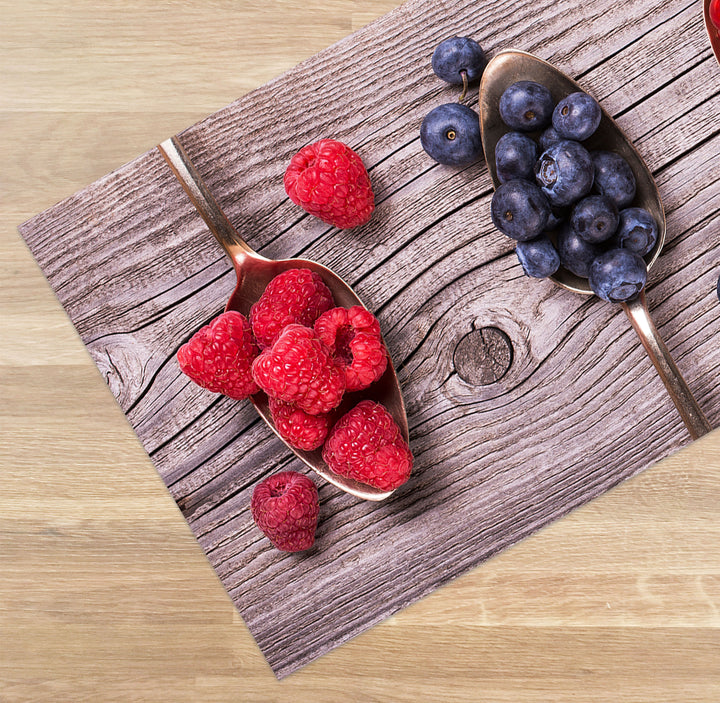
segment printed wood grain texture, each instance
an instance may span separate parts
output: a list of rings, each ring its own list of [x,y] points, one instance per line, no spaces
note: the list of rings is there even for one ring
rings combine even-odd
[[[218,397],[193,386],[178,372],[174,352],[199,327],[221,311],[235,284],[231,266],[157,152],[153,150],[21,226],[22,234],[275,673],[284,676],[689,442],[689,437],[620,309],[523,276],[509,241],[495,231],[488,216],[492,186],[483,161],[460,170],[434,164],[419,146],[418,127],[433,106],[458,99],[458,92],[433,76],[428,60],[437,42],[453,34],[474,36],[491,55],[504,48],[525,49],[558,65],[596,96],[632,138],[657,178],[669,221],[667,246],[651,273],[647,296],[659,330],[713,425],[720,420],[718,325],[716,236],[720,223],[720,153],[718,72],[695,3],[639,1],[621,6],[605,0],[586,3],[581,16],[571,2],[416,2],[410,2],[182,133],[181,141],[231,220],[254,248],[270,258],[307,257],[326,264],[347,280],[378,316],[404,390],[416,467],[410,482],[383,504],[361,502],[321,483],[321,517],[315,549],[292,556],[275,551],[254,526],[247,507],[254,485],[283,467],[306,471],[259,420],[250,404]],[[340,232],[302,213],[284,194],[281,177],[292,154],[302,145],[330,135],[358,150],[371,172],[378,207],[368,226]]]

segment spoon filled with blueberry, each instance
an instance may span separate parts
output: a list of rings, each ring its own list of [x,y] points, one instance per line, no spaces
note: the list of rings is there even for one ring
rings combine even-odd
[[[666,232],[664,209],[653,176],[625,134],[595,100],[581,86],[547,62],[523,51],[502,51],[484,69],[478,98],[482,146],[495,190],[490,207],[493,224],[514,242],[518,260],[528,277],[549,278],[562,287],[580,294],[594,294],[606,301],[619,304],[629,318],[693,439],[702,436],[712,429],[658,333],[646,306],[645,289],[648,271],[660,255]]]

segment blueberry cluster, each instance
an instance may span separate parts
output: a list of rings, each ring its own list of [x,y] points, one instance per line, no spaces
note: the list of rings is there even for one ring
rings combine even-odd
[[[632,206],[636,190],[636,181],[631,167],[621,155],[611,151],[589,151],[583,143],[596,132],[602,117],[601,108],[595,99],[583,92],[571,93],[556,103],[547,87],[533,81],[517,81],[504,90],[499,102],[500,117],[510,130],[496,144],[495,163],[499,185],[492,198],[491,213],[493,222],[500,231],[516,241],[516,254],[526,275],[541,278],[554,275],[561,266],[581,278],[587,278],[591,289],[602,299],[613,302],[627,301],[638,295],[646,283],[647,269],[644,257],[652,251],[658,239],[658,224],[647,210]]]
[[[453,85],[464,86],[459,102],[442,104],[430,111],[423,120],[420,130],[421,146],[436,161],[441,164],[455,166],[470,164],[482,155],[482,145],[478,114],[472,109],[461,102],[465,96],[469,85],[478,82],[487,63],[484,52],[477,42],[467,37],[452,37],[441,42],[434,51],[431,62],[434,73],[444,81]]]

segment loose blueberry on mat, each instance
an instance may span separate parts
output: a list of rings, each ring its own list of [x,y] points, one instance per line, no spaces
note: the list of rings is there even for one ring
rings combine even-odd
[[[601,245],[589,242],[578,235],[567,222],[557,234],[557,248],[562,266],[579,277],[587,278],[589,274],[591,265],[594,259],[604,251]]]
[[[543,131],[538,140],[541,151],[544,151],[552,145],[562,140],[563,139],[557,132],[553,127],[549,127]]]
[[[601,120],[601,108],[595,99],[586,93],[582,92],[575,92],[565,97],[555,106],[552,116],[552,126],[562,138],[581,141],[590,137],[596,130]]]
[[[499,230],[514,240],[525,241],[532,239],[540,235],[545,228],[550,214],[550,207],[546,198],[537,186],[527,181],[517,179],[501,184],[493,195],[491,203],[491,213],[492,221]]]
[[[465,72],[469,83],[479,80],[487,63],[484,52],[478,43],[472,39],[465,37],[452,37],[441,42],[436,48],[431,59],[432,68],[437,77],[449,83],[463,85],[463,72]]]
[[[651,252],[657,242],[659,233],[657,223],[653,217],[647,210],[637,207],[622,209],[619,216],[619,225],[616,236],[618,246],[634,252],[641,256],[645,256]]]
[[[631,167],[621,155],[614,152],[604,151],[595,151],[591,153],[594,170],[594,190],[601,194],[611,198],[619,209],[629,206],[635,197],[636,189],[636,181]]]
[[[630,300],[637,296],[645,286],[647,278],[647,267],[641,256],[627,249],[615,248],[600,255],[592,262],[589,275],[589,284],[596,295],[606,301],[618,303]]]
[[[579,142],[570,140],[563,140],[552,145],[542,153],[535,167],[536,180],[552,205],[557,206],[565,206],[571,204],[588,193],[592,187],[593,179],[593,163],[589,153]]]
[[[551,241],[545,234],[528,241],[519,241],[516,245],[516,255],[526,275],[537,278],[544,278],[553,275],[558,269],[560,265],[560,258],[558,253]]]
[[[424,150],[438,163],[446,165],[461,165],[470,163],[478,159],[482,153],[482,146],[478,115],[471,108],[459,103],[448,103],[439,106],[430,111],[423,120],[420,131],[421,144]]]
[[[515,130],[526,131],[534,131],[548,127],[551,121],[554,103],[551,93],[545,86],[533,81],[519,81],[510,85],[502,94],[499,101],[499,113],[506,125]]]
[[[519,178],[534,181],[534,165],[537,161],[538,151],[536,142],[524,133],[518,132],[508,132],[500,137],[496,145],[495,151],[496,169],[498,180],[502,183]]]
[[[614,202],[605,196],[599,195],[589,195],[577,202],[573,207],[570,219],[570,225],[578,235],[590,242],[597,243],[608,240],[616,231],[619,223],[619,214]]]

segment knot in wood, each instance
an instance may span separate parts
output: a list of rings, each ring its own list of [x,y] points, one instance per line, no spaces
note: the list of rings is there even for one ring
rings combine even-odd
[[[483,327],[472,331],[461,339],[456,346],[453,358],[455,368],[459,376],[468,383],[474,385],[488,385],[498,381],[506,374],[512,364],[513,354],[513,348],[510,339],[506,333],[495,327]]]

